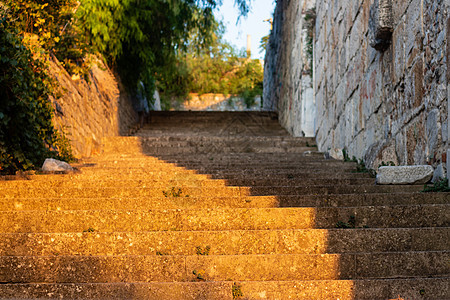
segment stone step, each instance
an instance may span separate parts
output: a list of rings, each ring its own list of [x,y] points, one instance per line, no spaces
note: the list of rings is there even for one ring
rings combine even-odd
[[[203,186],[194,182],[189,186],[183,186],[177,182],[176,184],[169,184],[165,187],[80,187],[41,187],[41,186],[30,188],[25,187],[21,188],[0,187],[0,197],[7,198],[97,198],[106,198],[111,197],[115,198],[158,197],[176,197],[180,198],[201,197],[247,196],[297,195],[317,195],[340,194],[359,194],[382,193],[418,192],[422,190],[424,186],[410,186],[406,187],[400,186],[351,185],[347,186],[264,186],[246,187],[230,186],[222,187],[218,186],[214,187]]]
[[[250,112],[234,112],[231,114],[228,112],[209,112],[205,113],[195,112],[181,112],[172,111],[168,112],[151,112],[151,123],[144,125],[147,127],[151,126],[155,123],[164,123],[175,126],[181,126],[185,123],[191,124],[192,123],[208,124],[208,121],[229,123],[233,121],[241,123],[249,123],[251,122],[259,124],[275,123],[280,128],[281,128],[278,122],[276,113]]]
[[[282,156],[275,153],[225,153],[220,155],[214,156],[208,156],[186,155],[182,156],[174,155],[162,154],[158,156],[158,158],[169,161],[169,160],[184,161],[201,161],[206,158],[210,159],[211,158],[216,161],[242,161],[253,160],[261,162],[262,161],[288,161],[295,162],[296,160],[321,161],[340,161],[338,160],[330,159],[326,159],[322,152],[320,158],[313,157],[315,158],[308,157],[301,154],[295,153],[286,153]],[[124,154],[117,153],[114,155],[119,156]],[[128,155],[123,157],[131,158],[133,157]],[[100,161],[103,157],[99,157]]]
[[[388,193],[394,193],[398,192],[411,193],[423,191],[423,186],[387,186],[365,185],[350,185],[348,186],[257,186],[249,188],[249,195],[259,196],[270,195],[317,195],[340,194],[353,194]],[[241,191],[241,195],[244,195],[243,187],[240,187]]]
[[[357,164],[350,162],[342,162],[334,160],[317,159],[311,160],[311,158],[301,155],[293,161],[280,159],[281,160],[273,159],[244,159],[240,160],[229,158],[231,159],[217,159],[213,156],[206,156],[201,159],[191,159],[187,157],[184,159],[176,159],[170,158],[166,159],[162,156],[154,157],[150,156],[128,157],[106,155],[94,160],[86,160],[85,163],[74,164],[74,166],[79,168],[101,166],[113,167],[133,166],[148,167],[160,165],[173,165],[177,166],[194,165],[205,165],[209,166],[213,165],[222,166],[242,166],[256,164],[263,164],[267,166],[281,165],[283,166],[296,165],[299,167],[305,166],[312,167],[322,167],[327,165],[334,166],[351,166],[356,168]]]
[[[450,193],[374,193],[370,194],[363,194],[319,195],[289,196],[276,196],[277,201],[278,199],[280,207],[348,207],[371,206],[380,206],[401,205],[405,206],[410,205],[435,204],[448,204],[449,202]]]
[[[229,137],[236,136],[236,131],[238,130],[223,128],[219,123],[213,123],[209,126],[215,126],[216,128],[212,129],[201,126],[192,125],[187,128],[183,129],[167,126],[160,126],[155,124],[155,128],[144,129],[134,134],[134,136],[141,137],[150,137],[154,138],[161,137],[167,137],[167,136],[180,138],[201,137],[203,138],[208,137]],[[248,125],[244,131],[238,132],[240,137],[257,137],[261,136],[278,138],[283,137],[289,137],[288,133],[283,129],[273,126],[267,126],[266,128],[262,128],[258,125]]]
[[[361,253],[424,251],[450,251],[450,245],[441,242],[447,240],[450,234],[450,228],[375,229],[355,229],[349,230],[341,229],[273,230],[261,230],[245,231],[241,230],[225,231],[166,231],[144,232],[95,232],[73,233],[36,233],[0,234],[0,256],[62,256],[79,255],[83,256],[132,255],[236,255],[263,254],[320,254]]]
[[[169,134],[165,136],[149,136],[145,135],[141,136],[113,137],[107,137],[103,139],[103,143],[108,144],[113,144],[117,143],[122,144],[126,143],[137,144],[141,144],[142,142],[149,143],[167,143],[178,144],[179,142],[191,144],[204,143],[210,144],[220,142],[237,142],[241,143],[256,142],[265,142],[265,145],[269,145],[273,143],[289,143],[300,144],[306,146],[306,144],[315,144],[314,139],[310,138],[302,138],[289,136],[275,136],[271,137],[261,136],[256,136],[244,137],[237,135],[215,136],[175,136]]]
[[[253,120],[251,119],[235,120],[215,118],[203,118],[199,120],[193,118],[186,120],[177,120],[177,121],[162,119],[152,119],[151,123],[144,126],[140,131],[155,130],[163,130],[170,133],[170,129],[176,128],[178,132],[187,131],[192,135],[194,135],[198,129],[202,129],[208,132],[232,132],[241,135],[242,133],[251,132],[258,130],[264,133],[270,129],[277,130],[288,136],[287,131],[280,126],[277,121],[265,119]]]
[[[274,196],[222,197],[212,196],[210,197],[154,197],[124,198],[120,197],[116,198],[111,197],[105,198],[72,198],[68,197],[64,198],[0,198],[0,211],[8,211],[39,210],[44,211],[59,210],[112,210],[116,209],[123,210],[169,209],[174,209],[185,208],[190,209],[211,208],[273,208],[279,206],[279,200]]]
[[[37,211],[0,211],[0,233],[27,233],[40,232],[44,233],[59,232],[83,232],[90,229],[103,232],[176,231],[198,231],[249,230],[335,228],[340,224],[352,225],[350,221],[353,217],[353,226],[357,228],[405,228],[428,227],[450,227],[450,204],[435,204],[431,205],[362,207],[279,208],[233,208],[211,209],[119,210]]]
[[[275,153],[225,153],[220,155],[202,156],[188,155],[182,156],[170,155],[166,155],[162,154],[158,156],[159,159],[163,159],[164,161],[185,162],[200,162],[208,160],[221,163],[224,162],[244,162],[248,161],[259,162],[283,162],[287,163],[289,162],[294,163],[298,161],[302,161],[314,163],[319,162],[344,162],[334,159],[325,157],[324,153],[318,152],[315,150],[311,152],[316,152],[320,154],[320,157],[311,157],[303,154],[295,153],[287,153],[281,157]]]
[[[171,174],[175,173],[198,174],[226,174],[237,175],[242,174],[250,176],[272,175],[282,174],[280,175],[294,174],[315,176],[316,175],[321,177],[332,174],[342,174],[355,173],[356,168],[348,167],[341,168],[336,166],[324,167],[317,167],[307,168],[300,170],[294,167],[288,166],[278,168],[274,167],[270,167],[264,168],[264,166],[250,165],[245,169],[237,167],[221,167],[211,168],[203,166],[200,166],[196,168],[189,169],[173,165],[160,165],[162,166],[150,167],[147,168],[139,167],[134,168],[132,167],[120,169],[112,167],[107,167],[99,168],[95,167],[83,168],[81,169],[82,173],[87,175],[96,174],[110,174],[115,172],[120,173],[116,175],[119,176],[125,172],[129,174],[133,173],[142,176],[148,174],[165,172]]]
[[[28,188],[46,188],[50,189],[73,188],[89,188],[93,186],[97,187],[114,188],[159,188],[162,190],[166,190],[168,186],[187,187],[196,187],[219,188],[227,187],[227,181],[219,179],[205,179],[184,175],[185,176],[173,177],[169,177],[165,180],[160,177],[152,179],[150,176],[145,179],[136,180],[126,177],[122,179],[103,179],[99,177],[86,178],[81,176],[77,177],[72,176],[70,181],[61,178],[57,179],[41,180],[37,181],[31,180],[21,180],[5,182],[0,182],[0,187],[4,186],[8,186],[8,188]]]
[[[0,195],[4,198],[94,198],[128,198],[145,197],[160,198],[174,197],[179,198],[225,196],[251,196],[249,188],[237,187],[203,187],[200,185],[193,184],[187,187],[179,184],[175,185],[168,185],[165,187],[121,187],[66,187],[57,188],[59,187],[11,188],[0,187]]]
[[[376,179],[368,178],[340,179],[334,178],[328,179],[324,178],[320,179],[296,179],[280,178],[240,179],[230,179],[226,180],[220,179],[176,178],[168,178],[164,180],[161,178],[153,179],[149,178],[136,180],[126,177],[122,179],[102,179],[97,177],[91,178],[85,178],[81,177],[71,177],[71,181],[62,178],[36,181],[26,180],[21,180],[5,182],[0,182],[0,187],[6,185],[10,188],[45,188],[60,188],[75,187],[79,188],[96,186],[97,187],[126,187],[130,188],[139,187],[156,187],[166,189],[168,185],[174,185],[182,187],[187,186],[215,187],[234,186],[266,186],[276,184],[280,186],[307,186],[334,185],[369,185],[374,183]]]
[[[148,156],[148,159],[140,157],[123,159],[108,157],[105,159],[98,159],[92,164],[87,163],[85,164],[74,164],[75,167],[80,168],[84,168],[104,166],[109,167],[115,167],[119,168],[132,166],[137,167],[149,167],[161,165],[171,165],[183,167],[188,166],[199,166],[199,165],[228,167],[237,166],[246,166],[256,164],[262,164],[265,166],[275,166],[277,165],[282,166],[313,167],[335,166],[339,167],[344,166],[349,166],[356,168],[357,165],[353,163],[348,163],[332,160],[317,160],[311,161],[311,159],[301,156],[294,161],[284,160],[261,160],[257,159],[235,160],[231,159],[227,160],[217,160],[212,157],[205,157],[200,160],[192,160],[188,159],[182,160],[176,160],[174,159],[166,160]]]
[[[157,141],[142,139],[141,141],[137,141],[139,147],[144,150],[151,150],[160,148],[164,149],[183,148],[194,150],[199,149],[211,149],[217,151],[223,148],[238,149],[258,149],[279,147],[282,148],[301,148],[306,150],[316,150],[313,148],[309,147],[302,141],[275,141],[271,142],[263,141],[241,140],[236,140],[206,141]],[[105,143],[102,148],[106,153],[109,148],[119,149],[131,146],[134,147],[135,142],[131,143],[127,142]]]
[[[9,186],[13,187],[23,184],[31,184],[35,181],[38,186],[43,181],[51,182],[74,181],[83,181],[90,180],[103,182],[104,181],[139,181],[141,182],[157,180],[166,182],[176,180],[182,181],[186,178],[192,178],[193,181],[215,181],[219,182],[225,180],[246,180],[250,179],[258,181],[272,180],[273,183],[277,183],[284,181],[298,181],[300,187],[301,183],[310,180],[318,183],[323,180],[332,182],[334,180],[350,180],[355,183],[362,181],[368,184],[372,183],[376,180],[365,173],[356,173],[350,172],[340,173],[314,172],[299,172],[296,170],[282,170],[270,169],[270,172],[263,170],[254,170],[249,174],[244,171],[237,171],[229,172],[225,170],[208,173],[209,172],[200,173],[200,171],[194,170],[156,171],[148,171],[137,169],[122,169],[108,172],[100,170],[93,171],[88,169],[83,169],[81,173],[57,174],[47,174],[16,176],[5,176],[0,179],[0,186]]]
[[[196,161],[199,156],[194,153],[188,153],[181,156],[176,154],[159,154],[154,156],[143,154],[138,147],[135,152],[129,151],[121,153],[117,152],[103,153],[94,159],[85,159],[88,161],[95,162],[121,159],[134,160],[154,159],[165,160],[188,161],[192,160]],[[214,153],[210,154],[202,154],[202,159],[207,159],[220,162],[233,160],[233,156],[235,161],[240,161],[253,160],[257,162],[266,161],[277,161],[276,156],[280,157],[278,153],[254,153],[222,153],[218,155]],[[302,153],[284,153],[281,161],[285,161],[289,158],[293,161],[309,161],[314,160],[325,161],[335,161],[337,160],[325,158],[324,154],[316,150],[313,150]]]
[[[353,162],[344,162],[338,160],[314,157],[313,158],[299,154],[294,153],[289,157],[278,157],[272,154],[264,155],[259,155],[255,152],[240,156],[232,155],[228,156],[224,155],[216,156],[213,155],[209,156],[203,156],[199,157],[194,155],[179,156],[169,155],[160,155],[156,157],[142,155],[120,154],[112,154],[96,157],[95,159],[91,158],[84,158],[82,161],[87,163],[92,162],[92,163],[121,161],[121,160],[129,162],[159,162],[184,163],[199,163],[203,162],[208,163],[212,162],[221,164],[225,163],[246,162],[255,162],[259,163],[263,162],[274,163],[281,163],[288,164],[286,163],[306,162],[314,164],[318,163],[321,164],[329,162],[332,163],[334,162],[343,164]]]
[[[360,300],[387,299],[418,299],[425,298],[431,300],[437,300],[450,299],[450,293],[448,287],[450,283],[450,277],[434,278],[377,279],[355,280],[327,280],[305,281],[256,281],[238,282],[234,281],[196,282],[107,283],[71,283],[49,284],[42,283],[32,284],[23,283],[17,284],[0,284],[0,294],[6,298],[23,299],[47,299],[51,298],[90,299],[109,299],[113,294],[115,298],[122,299],[178,300],[193,299],[228,300],[236,299],[241,294],[243,299],[288,299],[309,300],[313,299],[330,300],[351,300],[356,299]]]
[[[251,115],[236,115],[234,116],[214,114],[196,115],[185,115],[175,114],[161,115],[159,112],[151,116],[151,120],[150,123],[145,125],[144,128],[151,128],[156,126],[159,127],[163,124],[167,126],[181,127],[182,128],[193,124],[206,127],[212,123],[219,123],[232,128],[241,127],[251,124],[266,126],[274,126],[281,128],[277,120],[277,116],[273,117],[266,115],[257,114]]]
[[[236,172],[222,171],[217,171],[211,174],[206,172],[198,174],[206,175],[210,178],[214,179],[237,180],[244,180],[248,179],[261,180],[265,180],[273,178],[275,183],[278,180],[305,180],[309,179],[314,180],[326,180],[328,179],[333,180],[340,179],[371,180],[372,183],[376,180],[367,173],[347,172],[336,172],[332,173],[324,171],[311,172],[306,171],[290,170],[288,171],[275,169],[270,172],[265,172],[262,170],[255,170],[248,173],[235,171]]]
[[[262,164],[257,165],[253,164],[230,165],[208,164],[191,164],[181,165],[166,163],[159,164],[139,165],[130,164],[114,165],[115,164],[105,165],[107,164],[82,168],[81,171],[119,171],[120,169],[131,170],[154,171],[180,171],[188,169],[199,171],[212,172],[227,170],[228,172],[239,171],[243,172],[266,171],[268,173],[272,170],[282,171],[285,170],[299,170],[300,168],[310,173],[319,172],[323,173],[328,172],[328,174],[332,172],[349,172],[356,171],[356,166],[349,164],[341,165],[335,164],[337,165],[330,164],[329,166],[323,165],[310,165],[306,164],[302,165],[290,165]]]
[[[274,129],[265,129],[259,130],[253,129],[249,129],[245,132],[239,132],[236,134],[236,131],[229,130],[224,132],[220,129],[213,130],[206,128],[190,128],[181,130],[178,128],[168,127],[164,129],[156,129],[149,131],[145,133],[136,133],[135,136],[142,137],[164,137],[168,136],[175,137],[179,137],[179,138],[196,136],[201,137],[233,136],[237,135],[245,137],[256,137],[260,136],[271,137],[289,137],[288,133],[284,130]],[[215,123],[210,126],[217,126]]]
[[[197,154],[201,155],[225,153],[297,153],[302,154],[308,151],[314,151],[315,148],[304,147],[300,146],[291,147],[285,146],[279,147],[275,145],[271,147],[246,145],[233,147],[227,146],[223,147],[219,146],[211,147],[206,146],[192,147],[179,147],[175,146],[157,147],[147,147],[144,143],[139,149],[131,148],[126,145],[122,146],[106,146],[102,148],[103,153],[135,153],[139,151],[144,154],[151,155],[157,155],[161,154],[168,155],[176,155]]]
[[[215,137],[238,136],[284,136],[289,137],[288,132],[275,123],[270,123],[260,124],[252,122],[248,122],[245,124],[236,125],[219,121],[207,121],[205,124],[194,122],[179,124],[174,124],[159,122],[152,123],[149,127],[144,127],[133,135],[137,136],[142,135],[146,137],[151,136],[151,137],[155,136],[155,133],[165,133],[165,135],[170,136],[184,135],[193,137],[198,136],[211,136]]]
[[[112,210],[116,209],[123,210],[168,209],[187,208],[191,209],[208,208],[264,208],[287,207],[353,207],[409,205],[442,204],[448,204],[449,193],[418,193],[414,194],[396,193],[388,194],[369,194],[317,195],[295,196],[260,196],[238,197],[171,197],[163,198],[159,197],[121,198],[53,198],[0,198],[0,211],[11,211],[34,210],[48,211],[55,210]]]
[[[374,183],[376,181],[372,178],[355,178],[351,179],[325,178],[315,179],[317,178],[309,179],[306,178],[302,179],[276,178],[270,179],[271,178],[245,179],[231,179],[225,180],[227,185],[238,186],[267,186],[276,184],[280,186],[309,186],[332,185],[343,185],[347,186],[354,185],[369,185]]]
[[[349,254],[286,254],[267,255],[173,256],[169,255],[155,256],[130,256],[0,256],[0,282],[7,283],[59,283],[150,282],[157,281],[166,282],[195,281],[199,279],[209,281],[224,281],[228,280],[249,281],[327,280],[350,279],[395,279],[403,277],[426,277],[432,275],[438,277],[450,276],[450,252],[435,251],[437,252],[400,252]]]
[[[111,167],[118,168],[151,168],[165,166],[173,166],[185,168],[207,167],[210,168],[242,168],[246,169],[250,167],[255,168],[255,167],[264,168],[276,168],[274,167],[287,168],[324,169],[327,167],[337,167],[347,169],[354,169],[355,171],[357,165],[353,163],[347,163],[336,161],[298,161],[294,162],[284,161],[266,161],[250,160],[239,162],[240,161],[219,162],[209,159],[205,159],[201,161],[187,161],[189,162],[165,161],[161,160],[157,161],[148,161],[140,159],[141,160],[112,160],[99,162],[94,165],[88,165],[86,166],[80,165],[81,168],[100,168],[104,167],[111,168]]]
[[[151,171],[153,170],[129,169],[112,170],[108,172],[100,170],[92,171],[88,169],[83,169],[81,173],[69,174],[56,174],[30,175],[23,177],[17,177],[13,176],[8,180],[0,180],[0,185],[8,185],[14,182],[22,182],[26,180],[31,180],[36,182],[41,181],[88,180],[106,180],[110,181],[131,180],[173,180],[174,178],[183,179],[179,176],[193,178],[197,180],[206,180],[210,179],[219,180],[242,180],[249,179],[260,180],[273,179],[273,183],[278,180],[302,180],[307,179],[316,180],[329,179],[333,180],[340,179],[361,179],[363,180],[370,179],[373,183],[375,179],[370,176],[366,173],[340,172],[331,173],[323,171],[313,173],[294,170],[282,170],[270,169],[270,172],[266,170],[238,171],[226,171],[228,170],[201,173],[197,170]]]
[[[210,134],[221,135],[233,133],[240,136],[247,133],[261,132],[264,136],[267,132],[276,131],[283,135],[288,135],[287,131],[284,128],[280,127],[278,123],[270,120],[264,120],[260,121],[248,120],[238,121],[239,124],[234,123],[233,120],[226,120],[214,119],[206,120],[206,119],[201,122],[197,120],[191,120],[183,122],[168,122],[164,120],[152,120],[152,123],[145,126],[139,131],[136,133],[149,131],[160,130],[170,134],[173,129],[176,129],[176,133],[184,132],[188,133],[192,136],[201,130]]]

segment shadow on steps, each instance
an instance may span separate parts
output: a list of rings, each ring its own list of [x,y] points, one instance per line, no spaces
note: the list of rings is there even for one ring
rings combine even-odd
[[[121,298],[149,299],[233,299],[233,292],[239,291],[247,299],[394,299],[400,296],[406,299],[448,299],[448,243],[442,241],[448,240],[448,194],[420,194],[417,187],[377,187],[368,175],[353,173],[354,164],[324,159],[316,150],[313,139],[291,137],[268,115],[252,113],[232,114],[209,113],[189,114],[164,113],[153,117],[153,122],[133,137],[111,138],[105,141],[104,153],[78,174],[59,176],[48,175],[25,182],[11,182],[1,187],[0,210],[0,283],[0,295],[13,298],[20,292],[27,298],[49,297],[84,298],[108,298],[111,294]]]

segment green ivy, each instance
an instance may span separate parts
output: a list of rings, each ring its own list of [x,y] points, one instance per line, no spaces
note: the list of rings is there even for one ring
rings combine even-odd
[[[20,35],[32,40],[40,47],[45,50],[54,54],[69,73],[83,75],[87,78],[89,66],[86,56],[92,50],[75,14],[78,10],[80,6],[80,2],[73,0],[5,0],[4,2],[10,14],[14,20],[14,26]]]
[[[0,148],[0,173],[13,173],[18,170],[27,170],[35,168],[41,165],[45,158],[50,157],[61,158],[60,153],[67,159],[71,159],[72,155],[63,134],[54,130],[52,122],[53,110],[49,97],[54,92],[54,82],[47,74],[47,66],[42,60],[34,60],[32,53],[23,45],[22,38],[4,16],[0,21],[0,91]]]
[[[449,179],[447,178],[442,178],[434,182],[432,186],[425,184],[423,190],[421,191],[425,193],[440,192],[450,192],[449,181]]]

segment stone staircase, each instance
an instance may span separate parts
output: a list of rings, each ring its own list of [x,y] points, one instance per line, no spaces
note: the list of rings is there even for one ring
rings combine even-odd
[[[213,113],[154,113],[150,123],[133,137],[117,137],[104,140],[102,156],[80,162],[81,172],[63,175],[35,175],[19,180],[0,181],[0,299],[70,298],[102,299],[450,299],[450,265],[449,194],[423,194],[418,186],[377,186],[367,174],[355,173],[356,164],[324,159],[316,150],[313,139],[290,137],[278,124],[274,113]]]

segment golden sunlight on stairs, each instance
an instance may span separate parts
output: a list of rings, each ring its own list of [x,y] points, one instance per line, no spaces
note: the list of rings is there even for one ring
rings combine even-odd
[[[24,180],[0,181],[0,298],[44,299],[61,298],[106,299],[361,299],[392,299],[400,296],[406,299],[448,299],[449,245],[448,194],[421,194],[418,187],[376,187],[369,175],[354,173],[356,164],[327,160],[315,150],[313,139],[289,137],[269,113],[160,113],[134,137],[109,138],[104,141],[102,155],[79,163],[80,172],[63,175],[34,175]]]

